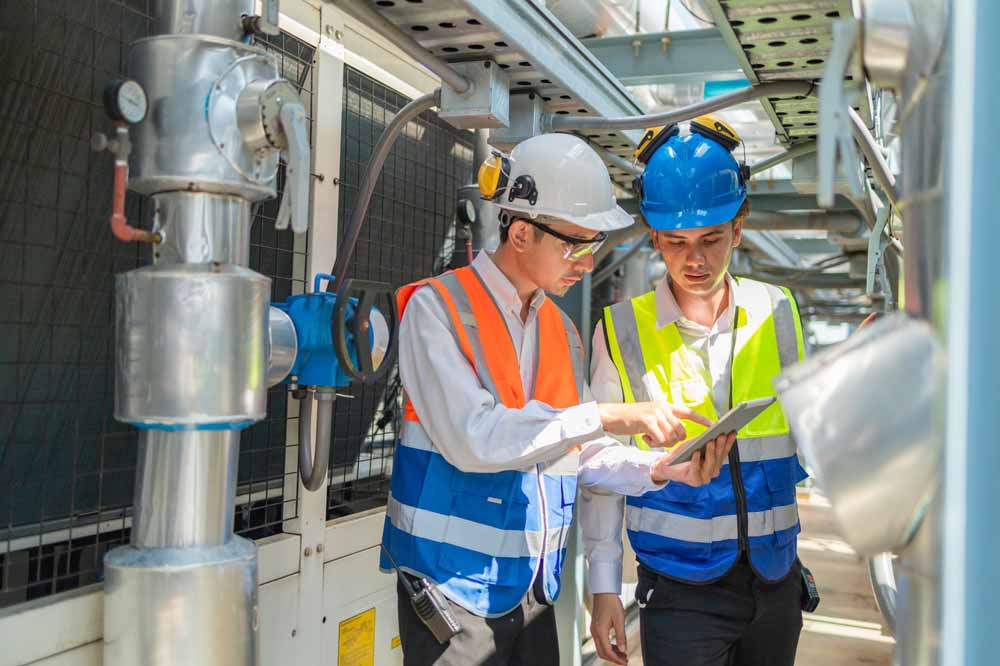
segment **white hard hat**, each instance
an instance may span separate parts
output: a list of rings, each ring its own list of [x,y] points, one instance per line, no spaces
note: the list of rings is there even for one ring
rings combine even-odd
[[[532,219],[542,216],[560,219],[594,231],[612,231],[633,225],[633,218],[618,206],[612,192],[611,179],[601,158],[584,140],[574,135],[554,133],[535,136],[518,143],[508,158],[491,157],[480,171],[480,189],[504,210],[522,213]]]

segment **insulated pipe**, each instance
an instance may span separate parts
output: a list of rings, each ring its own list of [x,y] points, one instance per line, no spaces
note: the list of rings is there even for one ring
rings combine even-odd
[[[299,471],[302,482],[307,490],[314,491],[321,487],[328,470],[335,392],[326,390],[316,390],[315,399],[318,403],[315,445],[316,455],[314,461],[312,453],[312,440],[310,436],[311,416],[313,398],[309,396],[299,401],[300,406],[299,425]]]
[[[743,228],[751,230],[789,231],[812,230],[824,230],[836,233],[850,235],[858,235],[866,226],[859,216],[849,213],[805,213],[789,214],[764,211],[759,212],[751,211],[744,222]]]
[[[818,147],[816,141],[809,141],[792,147],[783,152],[760,161],[750,166],[750,171],[751,175],[766,171],[778,165],[795,158],[816,152]]]
[[[371,155],[364,178],[359,186],[358,195],[342,245],[338,248],[336,260],[331,272],[335,277],[335,281],[327,283],[327,293],[338,293],[346,276],[348,266],[358,239],[372,196],[385,161],[396,139],[402,132],[406,124],[424,112],[439,104],[441,88],[437,88],[432,92],[415,99],[399,110],[383,132]]]
[[[405,33],[362,0],[327,0],[360,21],[396,46],[407,55],[424,66],[441,79],[441,81],[460,94],[469,91],[472,86],[471,82],[452,68],[449,63],[434,55]]]
[[[897,189],[895,177],[892,173],[881,152],[880,148],[859,114],[849,106],[847,110],[852,125],[852,129],[856,142],[862,151],[872,170],[873,176],[894,206],[897,199]]]
[[[809,81],[779,81],[761,84],[701,101],[691,105],[660,113],[612,118],[564,116],[545,115],[546,131],[585,130],[633,130],[665,125],[691,119],[742,103],[769,96],[811,96],[817,87]]]

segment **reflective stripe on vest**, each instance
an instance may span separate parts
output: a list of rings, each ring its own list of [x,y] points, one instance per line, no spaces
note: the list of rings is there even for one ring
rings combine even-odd
[[[677,482],[638,498],[628,498],[627,529],[640,562],[669,576],[695,582],[712,581],[727,572],[738,556],[738,534],[735,496],[731,474],[722,474],[706,486],[695,488]],[[762,576],[772,581],[785,575],[795,558],[795,537],[799,528],[794,485],[806,475],[800,467],[788,423],[777,402],[738,432],[738,449],[748,514],[748,536],[751,562]],[[657,328],[655,292],[606,308],[604,322],[609,349],[619,373],[626,402],[650,400],[640,378],[651,370],[672,402],[685,404],[712,421],[718,418],[712,399],[712,390],[684,342],[675,324]],[[793,299],[787,290],[751,280],[740,279],[734,292],[739,315],[734,327],[736,355],[733,360],[732,403],[776,395],[771,382],[781,369],[801,360],[804,348],[801,327]],[[706,428],[685,420],[689,438],[700,434]]]
[[[463,472],[445,460],[422,425],[409,399],[405,399],[406,411],[395,453],[383,542],[403,570],[431,578],[450,599],[479,616],[500,616],[515,608],[530,587],[541,560],[546,565],[540,575],[547,595],[551,601],[558,596],[560,571],[565,557],[565,541],[572,521],[579,453],[574,450],[555,460],[525,469],[490,473]],[[499,404],[518,409],[527,403],[516,352],[501,311],[474,268],[468,267],[401,288],[396,296],[401,318],[413,293],[420,287],[432,288],[449,315],[451,334],[483,385]],[[535,381],[532,397],[559,409],[579,404],[584,388],[583,348],[574,324],[547,298],[539,308]],[[388,571],[389,563],[383,554],[382,568]]]

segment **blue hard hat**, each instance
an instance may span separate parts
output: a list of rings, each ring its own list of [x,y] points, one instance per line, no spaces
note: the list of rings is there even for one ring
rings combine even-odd
[[[740,166],[729,150],[716,141],[698,134],[672,136],[650,157],[640,181],[641,200],[639,209],[651,227],[657,230],[677,230],[709,227],[733,220],[746,198],[747,190]]]

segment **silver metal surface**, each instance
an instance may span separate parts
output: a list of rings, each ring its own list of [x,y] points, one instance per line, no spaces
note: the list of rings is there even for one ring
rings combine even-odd
[[[902,547],[910,540],[934,492],[943,443],[934,433],[936,387],[943,377],[943,354],[929,325],[898,313],[872,324],[841,345],[816,355],[784,372],[774,383],[797,442],[825,494],[829,497],[837,524],[848,543],[862,555],[871,556]]]
[[[750,166],[750,171],[752,175],[766,171],[780,164],[799,157],[813,153],[817,150],[817,145],[815,141],[808,141],[796,145],[781,153],[755,163]]]
[[[290,317],[283,310],[270,306],[269,311],[269,343],[267,385],[272,386],[284,380],[288,375],[294,364],[298,351],[296,330]]]
[[[246,265],[249,260],[251,217],[251,203],[240,197],[199,192],[174,191],[153,195],[153,231],[160,233],[163,240],[154,251],[154,264],[186,263],[208,263],[213,262]]]
[[[869,129],[856,111],[848,107],[846,111],[855,139],[866,159],[874,178],[891,203],[895,204],[898,197],[895,176],[890,169],[882,153],[882,148],[876,141]]]
[[[271,80],[259,79],[249,83],[239,94],[236,106],[237,123],[246,146],[252,150],[283,149],[287,147],[287,140],[279,119],[280,109],[284,103],[302,103],[294,87],[284,79]]]
[[[245,425],[265,417],[266,410],[269,279],[245,268],[224,264],[176,264],[147,267],[116,276],[116,377],[115,418],[126,423],[177,427],[213,424],[218,427]]]
[[[258,150],[246,144],[237,121],[237,102],[244,88],[254,80],[277,80],[278,72],[274,57],[257,48],[224,39],[182,35],[168,35],[140,40],[134,43],[129,58],[129,71],[144,87],[149,97],[151,108],[146,120],[131,130],[135,146],[130,163],[130,189],[145,194],[176,190],[213,192],[241,196],[251,201],[275,197],[278,150]]]
[[[898,90],[906,73],[907,59],[914,26],[914,18],[907,0],[862,0],[863,36],[863,64],[869,80],[873,86]]]
[[[131,544],[138,548],[178,548],[198,546],[222,546],[233,537],[234,503],[239,452],[240,431],[235,430],[185,431],[142,430],[139,434],[139,443]]]
[[[244,33],[241,16],[254,14],[254,0],[152,0],[153,34],[189,34],[209,35],[237,41],[243,39]]]
[[[945,637],[942,625],[944,540],[946,532],[942,494],[938,489],[912,541],[900,554],[896,564],[897,602],[896,633],[896,662],[904,666],[938,666],[942,661],[942,647]],[[995,623],[991,612],[983,620],[995,633]],[[988,663],[976,659],[965,663]],[[990,589],[987,594],[992,597]]]
[[[895,556],[891,553],[887,552],[872,557],[868,559],[869,578],[877,605],[892,635],[896,635],[897,617],[898,591],[894,567]]]
[[[453,64],[452,67],[473,83],[467,91],[460,93],[447,86],[442,87],[438,117],[461,129],[475,129],[505,127],[510,123],[510,104],[509,83],[498,66],[490,60],[477,60]]]
[[[105,556],[103,647],[103,663],[110,666],[178,666],[182,665],[257,666],[259,651],[259,614],[257,584],[256,545],[238,536],[221,546],[176,549],[120,547]]]

